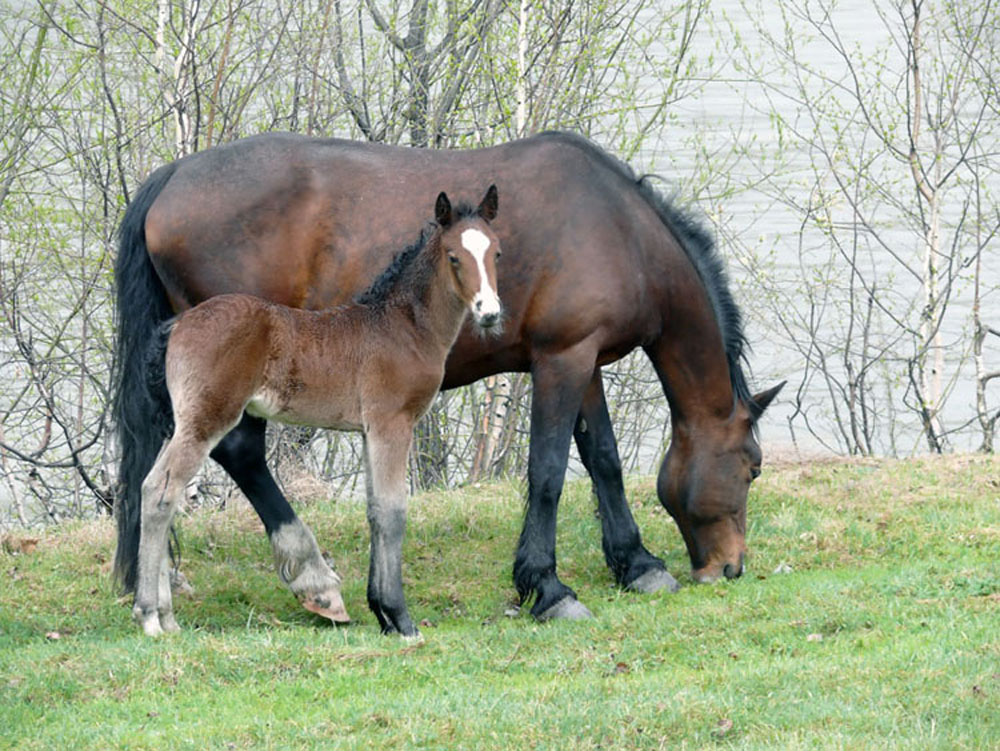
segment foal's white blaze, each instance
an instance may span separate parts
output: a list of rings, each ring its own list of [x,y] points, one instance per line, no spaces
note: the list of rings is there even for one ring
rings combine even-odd
[[[476,261],[482,286],[473,299],[471,308],[474,315],[478,317],[499,314],[501,309],[500,301],[496,292],[488,283],[484,262],[485,255],[490,246],[490,240],[483,232],[477,229],[467,229],[462,232],[461,239],[463,248],[469,252]]]

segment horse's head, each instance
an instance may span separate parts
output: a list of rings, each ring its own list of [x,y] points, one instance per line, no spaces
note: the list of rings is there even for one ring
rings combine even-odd
[[[753,397],[749,404],[738,403],[727,420],[693,424],[682,422],[674,425],[671,443],[658,475],[657,490],[660,501],[676,521],[687,547],[692,566],[692,577],[698,582],[711,582],[723,577],[733,579],[744,572],[747,497],[750,484],[760,474],[762,456],[753,425],[781,389],[783,383]]]
[[[496,263],[501,254],[499,240],[489,225],[498,212],[498,196],[496,186],[491,185],[479,206],[473,210],[454,210],[446,194],[441,192],[436,201],[435,214],[440,230],[440,240],[443,252],[447,258],[458,295],[467,306],[476,325],[482,329],[492,329],[499,326],[502,311],[497,289]]]

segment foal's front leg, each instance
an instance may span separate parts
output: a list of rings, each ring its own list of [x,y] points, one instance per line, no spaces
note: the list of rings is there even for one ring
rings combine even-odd
[[[412,421],[398,419],[369,426],[365,433],[365,447],[367,490],[367,510],[371,539],[369,576],[367,594],[369,606],[378,619],[383,633],[398,632],[405,637],[418,637],[419,632],[410,618],[403,594],[401,573],[402,549],[406,520],[406,462],[412,438]]]

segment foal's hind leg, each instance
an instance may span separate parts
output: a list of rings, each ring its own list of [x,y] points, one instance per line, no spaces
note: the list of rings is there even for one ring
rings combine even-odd
[[[581,459],[591,477],[598,499],[598,505],[602,528],[602,543],[606,561],[620,585],[631,590],[649,593],[665,589],[676,591],[679,587],[678,583],[666,570],[663,562],[648,551],[642,543],[639,530],[630,511],[624,492],[621,465],[604,393],[600,370],[596,369],[585,393],[574,432],[574,436]]]
[[[158,635],[166,631],[177,631],[178,627],[173,614],[169,572],[168,539],[171,521],[178,506],[183,502],[185,489],[207,456],[208,445],[185,436],[176,434],[165,446],[143,483],[138,569],[133,615],[147,635]]]
[[[263,522],[271,543],[279,577],[292,591],[306,609],[337,622],[350,622],[340,592],[341,579],[327,564],[311,531],[299,518],[279,489],[267,467],[265,457],[265,421],[245,414],[238,426],[228,433],[210,454],[237,483]]]

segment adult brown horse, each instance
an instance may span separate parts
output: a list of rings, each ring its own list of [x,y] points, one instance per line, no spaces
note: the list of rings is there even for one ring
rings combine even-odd
[[[493,227],[506,253],[498,282],[504,292],[505,318],[502,334],[485,338],[465,328],[448,358],[443,388],[458,387],[499,371],[531,372],[533,382],[527,509],[514,563],[514,585],[537,618],[588,616],[589,612],[557,577],[555,549],[556,514],[572,435],[597,492],[606,560],[620,586],[641,591],[678,587],[660,560],[646,550],[625,499],[619,460],[599,368],[642,346],[660,377],[672,415],[672,440],[658,477],[658,495],[684,536],[696,581],[739,576],[744,568],[747,493],[762,464],[754,424],[782,386],[751,396],[742,368],[745,342],[741,319],[710,235],[625,165],[581,137],[554,132],[480,150],[425,150],[269,133],[197,153],[159,168],[135,195],[122,223],[116,268],[118,325],[115,413],[122,449],[116,570],[126,589],[134,587],[141,483],[160,450],[160,432],[152,425],[142,369],[147,343],[161,321],[218,293],[247,292],[292,307],[323,309],[347,301],[370,282],[390,256],[422,223],[420,208],[440,190],[465,196],[491,181],[504,196],[504,208]],[[248,416],[211,453],[245,492],[275,544],[284,525],[300,523],[264,463],[264,421]]]

